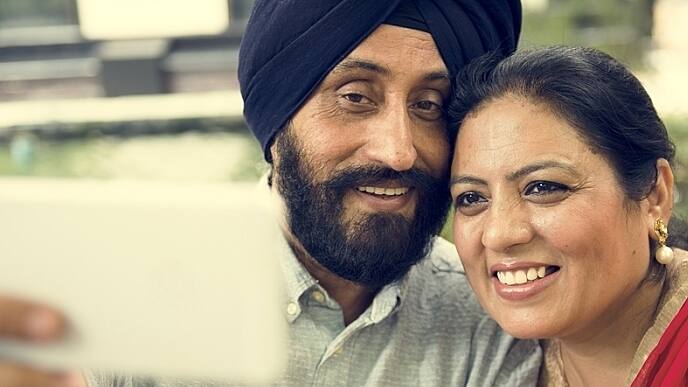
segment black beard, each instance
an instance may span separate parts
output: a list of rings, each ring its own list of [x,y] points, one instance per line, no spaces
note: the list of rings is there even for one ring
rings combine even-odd
[[[286,204],[290,229],[309,255],[328,270],[340,277],[373,288],[380,288],[401,278],[417,263],[427,255],[432,238],[437,235],[443,226],[450,203],[450,196],[447,186],[448,176],[438,179],[416,168],[401,172],[388,168],[377,166],[354,167],[339,171],[324,182],[316,182],[312,173],[318,168],[306,158],[289,128],[277,137],[275,146],[279,154],[279,161],[275,167],[277,187]],[[394,180],[417,191],[416,211],[412,219],[406,219],[403,215],[386,213],[362,214],[343,222],[343,198],[348,191],[360,186],[372,186],[384,180]]]

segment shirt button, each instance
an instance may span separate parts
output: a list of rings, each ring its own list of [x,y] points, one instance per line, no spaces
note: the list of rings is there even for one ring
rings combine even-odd
[[[313,291],[311,295],[312,299],[317,302],[322,304],[325,300],[325,297],[323,293],[319,291]]]
[[[287,314],[288,314],[292,316],[297,314],[299,309],[297,304],[293,302],[291,302],[287,304],[287,310],[286,308]]]

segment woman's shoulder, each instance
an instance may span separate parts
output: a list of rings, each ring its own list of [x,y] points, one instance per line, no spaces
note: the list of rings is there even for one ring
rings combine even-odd
[[[676,339],[677,335],[684,335],[688,325],[688,305],[686,301],[688,297],[688,251],[674,248],[674,260],[667,268],[667,286],[653,323],[646,333],[641,342],[634,358],[632,367],[631,380],[642,381],[652,380],[660,377],[654,373],[657,362],[665,363],[664,368],[669,367],[675,372],[685,374],[686,370],[685,361],[678,357],[671,357],[675,360],[669,361],[668,353],[676,353],[679,346],[684,345],[682,341]],[[651,357],[651,353],[658,353]]]
[[[677,248],[673,248],[674,254],[674,261],[669,265],[668,270],[670,284],[670,288],[675,289],[685,288],[688,289],[688,251]]]
[[[675,263],[688,262],[688,251],[678,248],[673,248],[675,260]]]
[[[682,307],[688,297],[688,251],[678,248],[673,248],[674,254],[674,259],[667,267],[666,286],[664,288],[661,301],[657,313],[656,320],[669,319],[675,315],[678,310]]]

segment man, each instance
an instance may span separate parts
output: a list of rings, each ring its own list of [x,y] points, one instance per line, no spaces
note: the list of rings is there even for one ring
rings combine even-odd
[[[511,342],[479,308],[464,277],[452,245],[432,238],[440,231],[449,203],[446,181],[452,138],[443,119],[443,103],[449,97],[450,79],[467,60],[493,49],[514,50],[520,25],[520,5],[513,1],[337,1],[257,1],[242,44],[239,73],[247,121],[272,165],[270,186],[285,206],[285,235],[290,247],[284,262],[289,298],[284,310],[291,327],[293,346],[283,385],[408,385],[417,386],[534,384],[538,366],[538,352],[532,342]]]
[[[289,296],[284,308],[292,336],[288,368],[278,385],[367,386],[534,385],[541,355],[535,342],[513,340],[482,312],[470,290],[452,245],[434,237],[440,231],[448,205],[447,178],[451,149],[452,130],[447,131],[443,117],[444,102],[450,94],[450,79],[468,60],[493,49],[514,50],[520,27],[520,5],[515,1],[396,0],[391,1],[337,0],[258,0],[252,13],[241,48],[239,74],[247,121],[272,166],[268,182],[276,197],[283,203],[285,246],[282,262]],[[92,385],[157,385],[151,381],[93,376],[88,379]],[[160,381],[159,386],[183,386],[184,382]]]

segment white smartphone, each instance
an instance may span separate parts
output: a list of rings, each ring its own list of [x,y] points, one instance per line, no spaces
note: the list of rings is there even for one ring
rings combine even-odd
[[[256,383],[270,382],[280,374],[286,362],[287,330],[283,315],[282,278],[278,256],[285,245],[266,190],[255,185],[135,182],[14,178],[1,178],[0,183],[0,294],[39,301],[56,307],[67,316],[69,328],[66,339],[50,345],[36,345],[0,340],[0,356],[51,368],[84,368],[138,375],[211,379]]]

